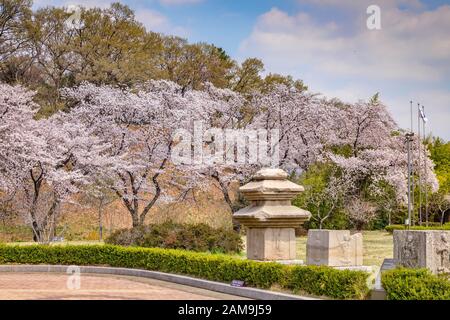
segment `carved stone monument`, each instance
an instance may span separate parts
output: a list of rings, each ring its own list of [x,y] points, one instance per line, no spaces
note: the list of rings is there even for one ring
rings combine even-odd
[[[394,259],[397,264],[409,268],[427,268],[435,274],[446,273],[450,273],[450,231],[441,231],[429,230],[423,231],[409,230],[405,231],[397,230],[394,233]]]
[[[287,261],[296,259],[296,244],[295,229],[301,225],[310,218],[310,213],[297,207],[291,205],[291,200],[298,194],[304,190],[303,187],[288,181],[288,174],[284,171],[280,169],[263,169],[256,174],[251,182],[239,189],[247,200],[251,201],[251,205],[239,211],[234,214],[235,219],[247,228],[247,255],[248,259],[264,261]]]
[[[322,265],[335,267],[358,266],[363,266],[363,243],[362,234],[358,233],[358,234],[351,235],[349,230],[309,230],[307,242],[307,265]]]

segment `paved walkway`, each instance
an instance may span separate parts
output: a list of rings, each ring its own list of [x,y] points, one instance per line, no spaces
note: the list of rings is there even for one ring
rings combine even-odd
[[[236,300],[242,298],[201,289],[150,279],[134,277],[102,275],[82,274],[80,278],[80,289],[76,290],[69,290],[67,284],[69,275],[65,274],[7,273],[0,273],[0,300],[119,300]]]

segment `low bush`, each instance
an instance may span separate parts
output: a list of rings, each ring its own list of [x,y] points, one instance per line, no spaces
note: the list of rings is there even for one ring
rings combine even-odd
[[[408,229],[411,230],[450,230],[450,224],[444,224],[446,225],[441,225],[423,226],[413,226]],[[392,233],[395,231],[393,230],[407,230],[406,226],[402,225],[389,225],[391,226],[386,226],[385,229],[387,232]]]
[[[179,224],[171,222],[167,222],[162,224],[157,224],[145,226],[139,228],[119,230],[106,239],[107,244],[127,246],[135,246],[151,248],[181,249],[202,252],[208,251],[212,252],[231,253],[238,253],[242,251],[243,247],[243,241],[240,235],[232,230],[224,229],[215,229],[205,224],[192,225],[190,224]]]
[[[340,270],[322,266],[297,266],[290,269],[286,274],[288,280],[282,286],[288,288],[296,292],[302,292],[307,288],[307,292],[319,296],[339,297],[341,299],[364,299],[367,294],[367,280],[368,274],[360,271]]]
[[[132,268],[188,275],[213,281],[230,282],[234,280],[244,280],[248,286],[263,288],[270,288],[274,286],[309,294],[339,299],[364,299],[368,292],[367,282],[368,274],[360,271],[344,271],[326,267],[304,266],[297,266],[293,267],[271,262],[266,263],[236,258],[224,255],[192,252],[179,250],[152,248],[123,247],[106,245],[82,246],[10,246],[0,245],[0,264],[40,264],[63,265],[88,265],[97,266],[106,265],[114,267]]]
[[[382,277],[382,283],[387,293],[388,300],[450,300],[450,283],[449,279],[431,274],[431,272],[426,269],[408,269],[401,268],[385,272]]]

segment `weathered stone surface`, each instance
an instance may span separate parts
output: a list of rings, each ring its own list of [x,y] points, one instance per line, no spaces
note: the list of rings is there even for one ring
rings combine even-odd
[[[247,236],[247,258],[254,260],[268,261],[285,260],[295,260],[296,256],[296,245],[295,228],[249,228]]]
[[[294,206],[288,205],[280,205],[276,203],[262,203],[258,204],[254,204],[241,210],[235,214],[235,219],[247,227],[264,228],[275,227],[279,228],[283,227],[288,228],[295,228],[301,225],[308,220],[309,212]]]
[[[351,235],[349,230],[309,230],[307,244],[307,265],[321,265],[337,267],[354,266],[363,266],[363,243],[362,234],[358,233],[358,234]]]
[[[409,268],[427,268],[436,274],[443,273],[450,273],[450,231],[442,231],[428,230],[424,231],[408,230],[396,230],[394,233],[394,258],[397,264]]]
[[[288,173],[281,169],[264,168],[266,169],[262,169],[255,174],[253,178],[254,181],[263,180],[286,180],[288,177]]]
[[[282,170],[276,169],[263,169],[257,173],[252,181],[246,185],[240,188],[240,191],[247,200],[251,201],[251,205],[239,211],[234,214],[235,219],[247,228],[247,257],[253,260],[272,261],[295,260],[296,254],[295,228],[298,227],[308,220],[310,216],[309,212],[291,205],[291,200],[305,188],[287,180],[288,174]]]
[[[386,300],[387,296],[386,292],[382,285],[382,275],[386,272],[396,268],[396,263],[394,259],[384,259],[383,263],[375,279],[371,293],[371,295],[370,299],[373,300]],[[369,288],[371,287],[370,285]]]
[[[240,192],[249,200],[290,200],[296,195],[304,191],[303,187],[296,184],[287,180],[256,180],[258,181],[253,181],[240,188]]]

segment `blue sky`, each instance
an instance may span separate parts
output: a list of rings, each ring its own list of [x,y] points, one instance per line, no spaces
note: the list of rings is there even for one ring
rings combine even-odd
[[[419,102],[426,106],[429,119],[428,127],[436,134],[450,141],[450,0],[244,0],[121,0],[136,11],[137,17],[149,30],[186,37],[191,42],[205,41],[224,48],[232,57],[240,61],[248,57],[259,57],[266,63],[266,71],[292,75],[303,80],[312,90],[330,97],[337,97],[349,102],[367,98],[378,92],[401,127],[409,127],[409,100]],[[79,4],[87,6],[108,6],[111,0],[35,0],[35,6]],[[381,30],[369,30],[365,24],[369,16],[366,12],[367,6],[377,4],[381,10]]]

